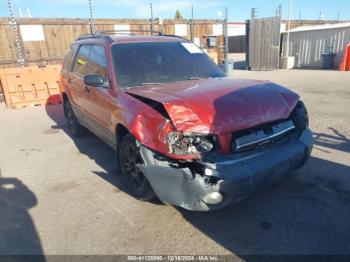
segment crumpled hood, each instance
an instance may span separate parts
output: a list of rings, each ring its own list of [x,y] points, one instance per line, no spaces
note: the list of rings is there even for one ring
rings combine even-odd
[[[212,79],[185,81],[161,85],[156,85],[147,87],[133,88],[126,91],[128,93],[154,100],[163,104],[177,130],[183,131],[203,133],[222,134],[233,132],[276,120],[287,118],[299,100],[299,96],[293,92],[279,85],[266,81],[247,80],[243,79],[237,80],[226,78],[216,78]]]

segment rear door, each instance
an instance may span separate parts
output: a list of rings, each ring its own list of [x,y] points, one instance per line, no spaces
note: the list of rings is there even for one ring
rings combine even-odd
[[[79,46],[78,44],[72,44],[69,49],[68,49],[63,62],[60,81],[61,86],[60,86],[62,93],[63,91],[67,92],[70,88],[69,78],[70,80],[72,77],[72,72],[73,64],[76,52]]]
[[[79,48],[73,64],[73,69],[71,74],[67,81],[68,81],[70,87],[71,101],[74,110],[78,118],[84,123],[84,114],[89,114],[89,110],[86,97],[86,92],[84,83],[83,79],[86,71],[88,61],[92,46],[91,44],[82,44]]]

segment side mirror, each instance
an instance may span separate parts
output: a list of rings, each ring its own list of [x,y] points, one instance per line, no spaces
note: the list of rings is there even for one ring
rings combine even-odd
[[[106,85],[104,79],[99,75],[87,75],[85,76],[84,77],[84,84],[88,86],[101,87],[105,87]]]

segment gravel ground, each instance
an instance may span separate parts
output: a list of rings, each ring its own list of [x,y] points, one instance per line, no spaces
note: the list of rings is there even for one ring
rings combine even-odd
[[[299,93],[309,110],[311,126],[315,136],[315,145],[312,156],[305,166],[278,183],[233,206],[215,212],[205,213],[190,212],[156,202],[149,203],[139,202],[124,192],[123,187],[114,165],[112,150],[91,134],[81,139],[71,139],[60,106],[36,107],[17,110],[0,109],[0,173],[0,254],[218,254],[233,254],[249,261],[249,255],[272,254],[350,254],[350,122],[350,73],[331,71],[301,70],[287,71],[282,70],[273,72],[259,72],[235,71],[235,78],[268,79],[287,86]]]

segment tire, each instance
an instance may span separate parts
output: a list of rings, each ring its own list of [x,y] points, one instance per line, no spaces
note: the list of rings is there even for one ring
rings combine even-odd
[[[122,139],[119,150],[118,151],[120,167],[125,183],[131,195],[138,199],[143,201],[147,201],[151,200],[155,198],[154,192],[147,179],[141,171],[136,165],[143,163],[138,147],[137,147],[135,138],[130,134],[126,134]]]
[[[64,111],[67,122],[71,132],[74,137],[81,137],[85,135],[86,133],[86,129],[81,125],[80,125],[78,120],[75,115],[71,105],[68,99],[64,102]]]

